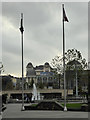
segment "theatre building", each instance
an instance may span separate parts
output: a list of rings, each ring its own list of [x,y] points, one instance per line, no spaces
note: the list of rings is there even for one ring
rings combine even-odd
[[[57,78],[56,80],[55,73],[55,69],[54,69],[50,66],[48,62],[47,62],[43,65],[41,65],[34,67],[32,63],[31,62],[27,64],[26,69],[26,78],[27,88],[29,88],[31,83],[32,83],[32,81],[37,85],[41,84],[45,86],[44,87],[51,89],[50,88],[52,89],[54,86],[55,85],[57,84],[58,87],[59,79]]]

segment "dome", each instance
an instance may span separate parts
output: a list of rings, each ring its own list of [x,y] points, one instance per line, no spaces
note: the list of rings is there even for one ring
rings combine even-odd
[[[47,62],[43,65],[48,65],[49,67],[49,63]]]
[[[26,77],[27,76],[35,76],[36,74],[35,70],[31,62],[29,62],[26,67],[27,69]]]
[[[33,66],[31,62],[29,62],[26,67],[27,68],[32,68]]]

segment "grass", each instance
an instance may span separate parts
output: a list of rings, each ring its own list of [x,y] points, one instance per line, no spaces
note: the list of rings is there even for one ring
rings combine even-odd
[[[77,109],[81,108],[82,103],[67,103],[66,106],[68,108],[79,108]],[[31,106],[35,107],[37,104],[32,104]],[[64,103],[60,104],[63,106],[64,106]]]
[[[37,104],[32,104],[31,106],[35,107]]]
[[[68,108],[81,108],[82,103],[67,103],[66,106]],[[63,106],[65,105],[63,104],[62,104]]]

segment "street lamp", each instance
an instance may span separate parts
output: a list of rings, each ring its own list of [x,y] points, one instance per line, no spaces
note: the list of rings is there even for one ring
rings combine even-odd
[[[75,80],[76,78],[76,97],[78,97],[78,78],[77,75],[78,77],[77,73],[77,69],[78,71],[81,67],[81,65],[76,62],[78,61],[75,61],[75,66],[76,76]]]
[[[23,13],[21,13],[21,25],[19,29],[20,29],[21,34],[22,46],[22,107],[21,109],[23,112],[24,108],[24,80],[23,67],[23,30],[24,32],[23,23]]]
[[[77,73],[77,65],[75,63],[75,67],[76,75],[76,97],[78,97],[78,84]]]

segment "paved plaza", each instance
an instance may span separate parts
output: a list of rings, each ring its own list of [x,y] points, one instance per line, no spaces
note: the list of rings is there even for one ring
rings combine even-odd
[[[88,112],[73,112],[69,111],[65,112],[63,111],[40,111],[42,110],[37,111],[33,110],[25,111],[21,111],[21,104],[7,104],[7,109],[3,112],[2,117],[3,118],[88,118]]]

